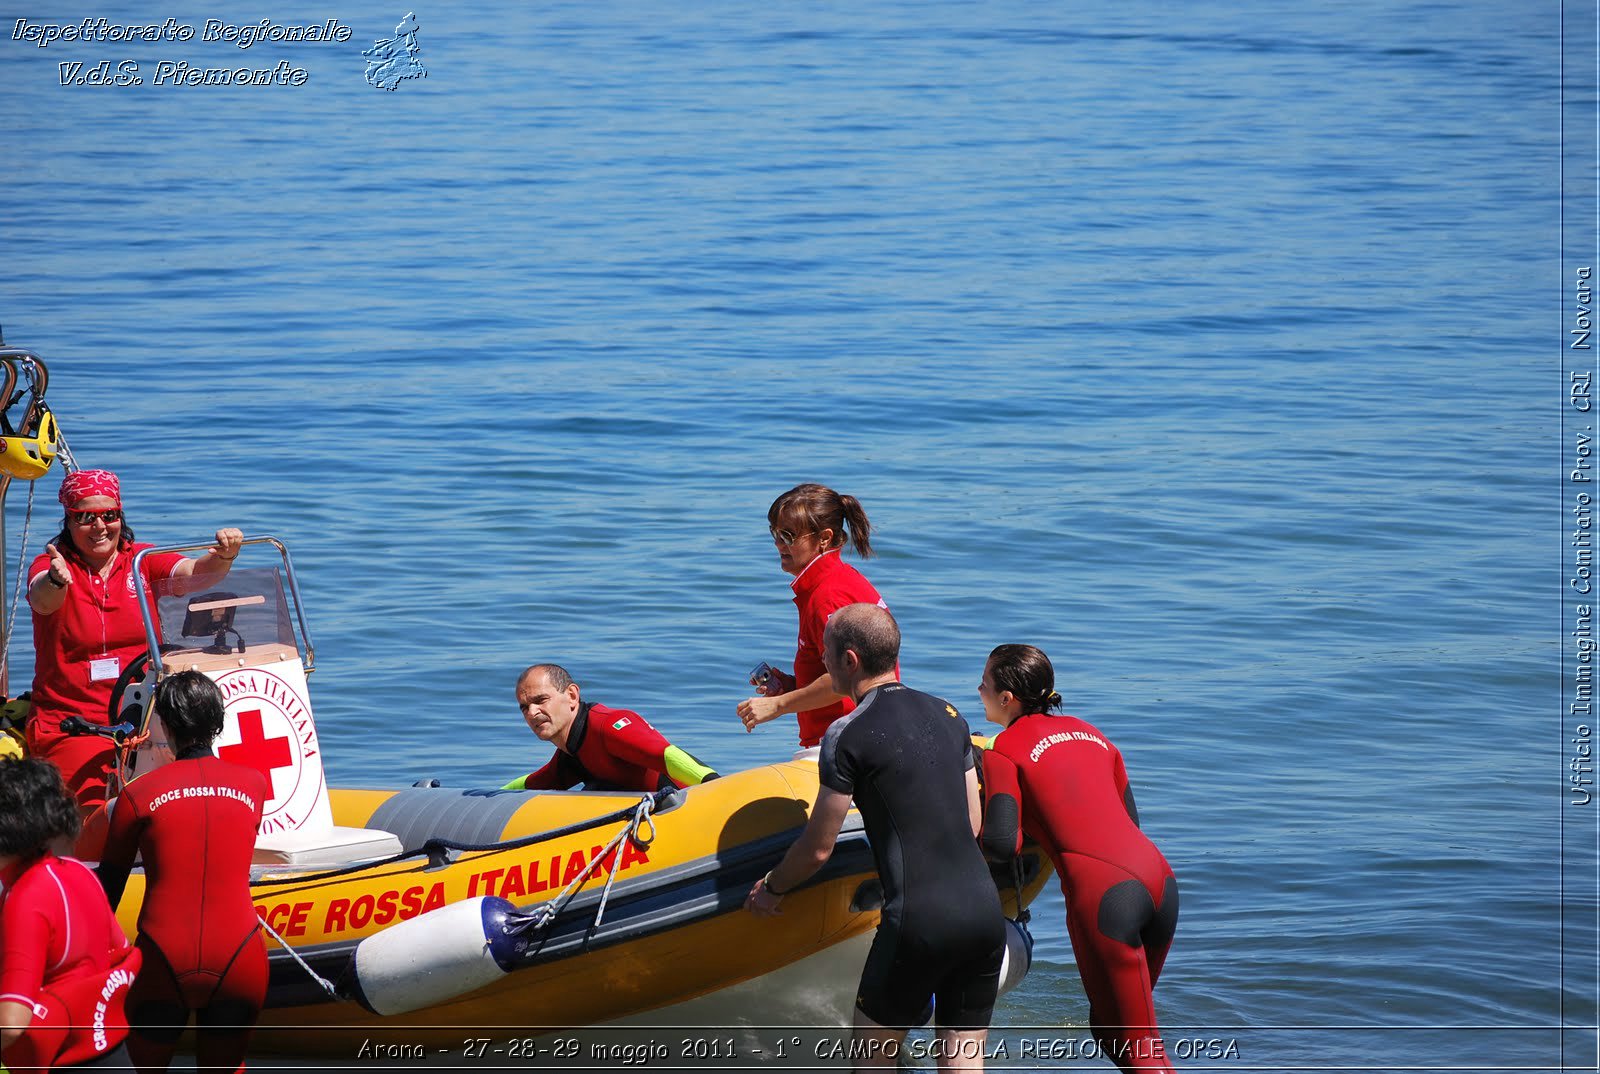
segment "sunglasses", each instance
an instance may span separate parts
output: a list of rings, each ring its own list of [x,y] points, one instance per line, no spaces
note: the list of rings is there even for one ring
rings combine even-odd
[[[123,512],[119,509],[109,509],[98,511],[74,511],[68,512],[68,519],[74,524],[80,526],[90,526],[97,518],[107,526],[123,521]]]
[[[815,535],[815,531],[799,534],[795,534],[788,530],[781,530],[773,527],[770,531],[773,542],[780,546],[791,546],[802,538]]]

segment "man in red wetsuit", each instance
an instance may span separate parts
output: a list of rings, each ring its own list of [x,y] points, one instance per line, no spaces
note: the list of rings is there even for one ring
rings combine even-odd
[[[272,789],[259,770],[220,760],[211,753],[211,743],[223,726],[224,702],[216,684],[197,671],[173,674],[161,684],[155,702],[176,759],[131,782],[113,807],[100,876],[113,907],[120,899],[136,852],[141,853],[147,882],[139,917],[137,945],[145,961],[128,999],[129,1053],[142,1070],[165,1069],[193,1011],[197,1023],[196,1064],[200,1069],[242,1070],[249,1034],[265,998],[269,963],[249,889],[249,873],[256,832]]]
[[[505,790],[565,789],[582,784],[591,790],[653,791],[697,784],[716,777],[717,773],[669,742],[636,712],[582,701],[580,687],[560,665],[540,664],[527,668],[519,678],[515,694],[528,726],[540,739],[556,746],[556,754],[541,768],[504,786]]]
[[[77,808],[55,767],[37,758],[0,761],[0,1062],[16,1070],[126,1061],[124,1001],[139,964],[139,953],[129,945],[91,871],[76,859],[59,857],[49,848],[52,843],[72,841],[80,824]]]
[[[1002,861],[1019,853],[1024,832],[1040,843],[1052,857],[1066,901],[1068,931],[1090,1006],[1091,1029],[1103,1052],[1123,1071],[1171,1071],[1159,1030],[1152,995],[1175,933],[1179,902],[1176,878],[1162,853],[1142,832],[1121,753],[1095,727],[1075,717],[1047,713],[1062,702],[1053,689],[1053,669],[1044,653],[1031,645],[1002,645],[991,654],[979,690],[989,720],[1004,726],[983,758],[985,800],[984,847]]]

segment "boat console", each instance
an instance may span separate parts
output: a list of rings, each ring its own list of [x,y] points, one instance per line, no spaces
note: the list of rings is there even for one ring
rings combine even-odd
[[[172,759],[149,701],[161,679],[183,670],[198,670],[217,682],[226,703],[225,727],[213,745],[218,757],[262,770],[272,789],[255,847],[255,864],[272,867],[329,867],[385,858],[402,851],[400,839],[385,830],[339,826],[334,823],[307,681],[314,668],[314,652],[307,633],[287,548],[276,537],[247,537],[243,547],[278,551],[279,565],[234,568],[224,579],[197,592],[193,579],[169,579],[157,585],[157,615],[145,614],[149,658],[129,668],[130,674],[112,699],[113,713],[133,716],[150,735],[128,764],[132,778]],[[208,546],[144,550],[141,557],[162,552],[192,552]],[[143,590],[143,575],[137,568],[132,575]]]

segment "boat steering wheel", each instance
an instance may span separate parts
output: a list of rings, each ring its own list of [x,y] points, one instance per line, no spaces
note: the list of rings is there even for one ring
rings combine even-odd
[[[145,677],[149,664],[149,651],[143,651],[133,658],[123,670],[114,684],[109,698],[107,712],[107,724],[130,722],[137,728],[142,724],[141,704],[136,701],[125,707],[121,704],[125,693]]]

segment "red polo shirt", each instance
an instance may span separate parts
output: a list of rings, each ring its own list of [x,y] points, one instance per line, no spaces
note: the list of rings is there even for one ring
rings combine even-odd
[[[822,653],[823,634],[828,620],[836,610],[853,603],[869,603],[888,608],[879,593],[861,573],[843,561],[839,549],[832,549],[813,560],[791,584],[799,617],[799,629],[794,667],[796,687],[803,687],[825,674]],[[829,724],[855,707],[851,700],[844,698],[826,706],[797,713],[801,747],[817,746]]]
[[[46,734],[57,733],[61,717],[76,714],[104,724],[115,674],[96,680],[91,675],[91,662],[105,655],[116,658],[118,673],[147,646],[142,617],[135,597],[132,565],[134,554],[153,545],[139,543],[119,552],[109,578],[103,579],[67,558],[71,579],[63,606],[51,615],[32,614],[36,655],[30,732],[37,723]],[[154,585],[170,576],[183,557],[175,552],[146,557],[144,564],[145,580],[154,611]],[[49,556],[41,555],[34,560],[28,575],[30,582],[49,569]]]

